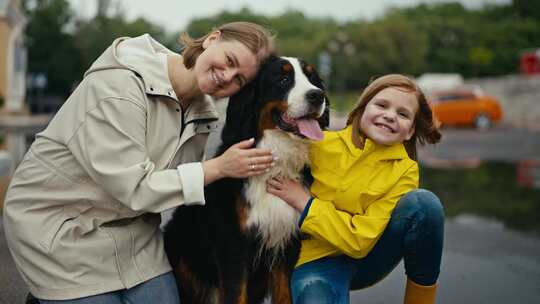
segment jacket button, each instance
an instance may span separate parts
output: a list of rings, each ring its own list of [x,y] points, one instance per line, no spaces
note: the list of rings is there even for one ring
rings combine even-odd
[[[180,109],[176,108],[176,111],[179,112],[180,112]]]
[[[154,88],[152,87],[150,87],[150,91],[154,91]]]
[[[207,129],[210,129],[211,126],[209,125],[207,125]]]
[[[171,92],[170,91],[166,93],[169,94],[167,95],[171,96]]]

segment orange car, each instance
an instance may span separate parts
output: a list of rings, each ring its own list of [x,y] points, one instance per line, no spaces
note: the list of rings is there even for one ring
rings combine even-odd
[[[479,93],[472,90],[468,91],[447,91],[435,93],[430,98],[430,103],[434,114],[437,119],[442,125],[465,126],[473,126],[481,130],[489,129],[492,125],[501,121],[502,117],[502,110],[496,98]]]

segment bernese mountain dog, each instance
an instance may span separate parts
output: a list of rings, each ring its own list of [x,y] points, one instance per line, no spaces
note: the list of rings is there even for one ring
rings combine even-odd
[[[164,229],[165,249],[177,280],[181,303],[262,303],[269,295],[274,303],[290,303],[289,279],[298,257],[300,246],[300,238],[298,225],[299,213],[280,199],[266,192],[266,180],[276,176],[282,176],[304,181],[305,168],[309,165],[308,149],[309,141],[322,139],[322,130],[329,125],[328,100],[325,93],[323,83],[313,66],[297,58],[285,57],[271,57],[263,65],[257,77],[229,100],[226,119],[222,134],[222,143],[217,152],[218,156],[237,142],[255,137],[256,147],[270,148],[277,159],[269,172],[245,179],[224,178],[205,187],[205,206],[179,206]]]

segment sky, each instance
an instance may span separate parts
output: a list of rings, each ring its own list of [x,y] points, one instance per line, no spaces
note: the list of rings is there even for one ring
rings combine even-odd
[[[448,0],[188,0],[115,0],[119,4],[129,20],[142,16],[146,19],[161,26],[168,32],[177,32],[183,30],[192,18],[208,17],[224,10],[235,11],[247,6],[253,12],[271,16],[278,15],[291,8],[301,10],[308,17],[331,17],[338,21],[343,22],[358,19],[371,20],[383,14],[386,9],[393,6],[402,7],[413,6],[420,3],[427,3],[448,2]],[[72,5],[78,15],[85,17],[93,16],[96,9],[96,0],[68,0]],[[496,4],[512,2],[510,0],[457,0],[469,8],[478,8],[487,3]]]

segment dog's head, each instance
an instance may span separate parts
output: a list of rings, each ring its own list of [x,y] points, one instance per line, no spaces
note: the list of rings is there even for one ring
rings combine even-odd
[[[321,129],[328,127],[329,119],[328,99],[325,93],[324,84],[313,66],[297,58],[285,57],[270,57],[262,66],[256,78],[230,98],[227,110],[227,117],[222,136],[222,151],[239,141],[252,138],[259,140],[267,129],[280,129],[300,137],[305,137],[317,140],[322,138]]]

